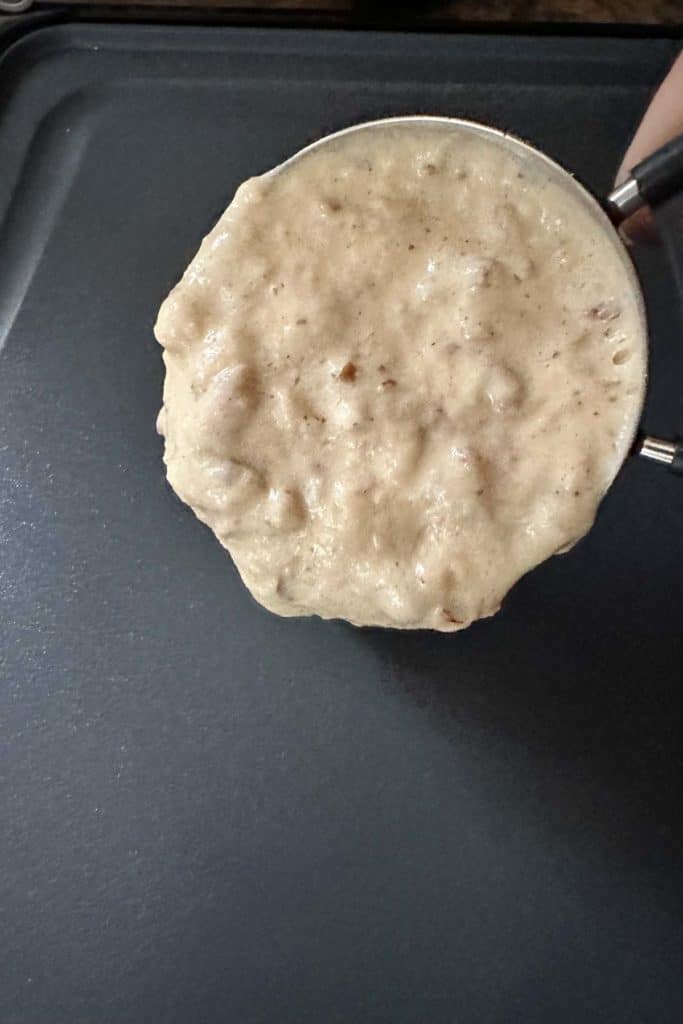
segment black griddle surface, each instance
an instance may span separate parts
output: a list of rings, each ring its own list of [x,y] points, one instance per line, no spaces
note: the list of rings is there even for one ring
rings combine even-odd
[[[36,30],[0,60],[0,480],[0,1021],[4,1024],[258,1024],[424,1024],[676,1024],[682,1019],[680,727],[683,486],[652,467],[630,462],[605,502],[595,529],[574,551],[543,566],[515,587],[499,616],[457,636],[355,630],[343,624],[275,619],[252,602],[220,546],[165,485],[155,424],[163,367],[151,330],[158,305],[241,180],[264,170],[318,135],[365,118],[417,112],[470,116],[508,128],[544,147],[597,189],[605,190],[648,96],[678,48],[672,41],[133,27],[83,24]],[[661,252],[640,257],[653,325],[652,381],[646,424],[666,434],[679,426],[682,364],[677,300]]]

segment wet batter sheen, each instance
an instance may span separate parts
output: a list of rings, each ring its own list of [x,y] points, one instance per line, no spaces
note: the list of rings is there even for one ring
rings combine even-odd
[[[160,310],[155,332],[165,351],[164,404],[159,417],[169,482],[229,551],[256,600],[278,614],[341,617],[354,623],[454,631],[496,611],[509,588],[527,571],[585,534],[631,440],[644,386],[645,356],[642,325],[626,269],[578,199],[530,173],[505,147],[464,131],[395,126],[357,132],[301,158],[284,171],[245,182]]]

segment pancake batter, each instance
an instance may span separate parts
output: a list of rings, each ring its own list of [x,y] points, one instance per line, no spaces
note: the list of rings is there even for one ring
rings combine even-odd
[[[548,180],[530,179],[527,168],[499,144],[460,130],[390,126],[350,134],[305,156],[284,171],[245,182],[158,313],[156,336],[165,349],[166,381],[159,423],[170,485],[229,550],[248,588],[260,603],[278,614],[341,617],[357,624],[454,631],[496,611],[509,588],[530,568],[584,536],[631,440],[639,412],[646,370],[642,325],[626,270],[578,200]]]

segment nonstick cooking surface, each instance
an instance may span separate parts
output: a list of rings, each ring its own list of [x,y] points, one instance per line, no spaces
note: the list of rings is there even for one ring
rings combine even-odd
[[[385,1022],[393,1024],[612,1024],[682,1020],[680,711],[683,485],[656,468],[630,460],[610,493],[590,537],[521,581],[498,616],[456,636],[354,630],[343,623],[276,619],[253,603],[215,539],[173,495],[164,480],[154,421],[161,396],[162,357],[150,331],[159,304],[242,179],[269,168],[317,136],[363,119],[415,111],[472,117],[514,130],[566,163],[590,185],[606,192],[629,133],[677,47],[672,41],[132,27],[80,24],[31,32],[0,60],[0,747],[0,1019],[3,1024]],[[640,255],[654,337],[646,426],[665,435],[679,429],[683,367],[678,301],[661,252]]]

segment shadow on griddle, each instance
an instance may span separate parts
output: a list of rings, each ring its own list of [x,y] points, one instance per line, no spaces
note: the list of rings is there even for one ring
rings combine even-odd
[[[618,854],[623,863],[679,872],[680,860],[675,837],[681,834],[680,692],[672,662],[680,664],[681,649],[674,606],[670,608],[672,647],[662,647],[663,622],[644,621],[638,633],[621,631],[617,617],[601,617],[597,612],[591,621],[582,617],[580,633],[571,614],[572,594],[550,594],[541,619],[525,606],[537,587],[533,575],[522,582],[496,619],[482,622],[457,635],[370,629],[355,633],[379,658],[382,683],[388,694],[410,700],[455,747],[475,741],[477,759],[489,762],[488,775],[499,779],[501,792],[493,791],[493,799],[504,798],[509,782],[514,806],[524,807],[520,794],[527,787],[528,809],[552,831],[575,830],[609,845],[610,857]],[[492,763],[500,761],[498,777]],[[471,751],[464,763],[472,764]]]

